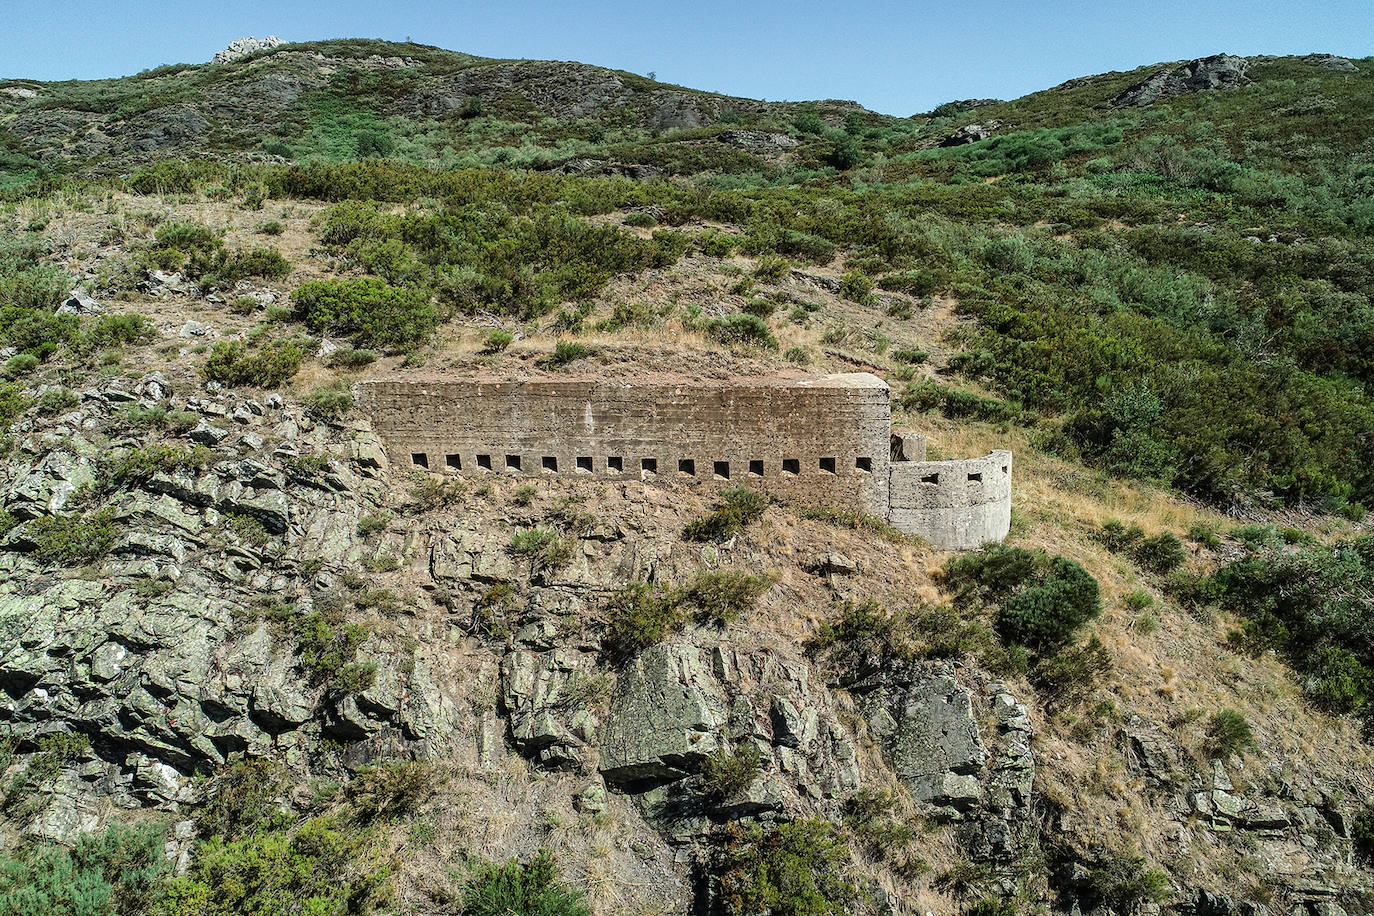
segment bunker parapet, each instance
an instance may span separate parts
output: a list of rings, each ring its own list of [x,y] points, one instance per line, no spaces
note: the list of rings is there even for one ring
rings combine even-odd
[[[940,546],[965,547],[1005,537],[1010,513],[1010,452],[999,466],[992,457],[964,462],[925,462],[924,440],[914,433],[892,435],[888,384],[868,372],[819,376],[746,378],[724,381],[657,378],[630,381],[582,377],[517,381],[475,378],[389,379],[360,382],[356,393],[395,464],[466,476],[492,473],[527,476],[559,475],[642,480],[662,485],[682,483],[754,487],[791,501],[865,511]],[[987,493],[925,483],[909,469],[979,463],[995,464],[1003,480],[986,471]],[[901,478],[901,502],[894,502],[895,482]]]
[[[891,465],[888,522],[900,530],[919,534],[935,545],[948,549],[971,549],[1004,538],[1010,527],[1012,452],[997,450],[982,458],[941,461],[893,461]]]

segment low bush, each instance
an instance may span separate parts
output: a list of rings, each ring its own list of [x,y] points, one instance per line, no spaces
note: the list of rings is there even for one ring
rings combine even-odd
[[[716,541],[728,538],[738,533],[761,517],[769,504],[769,499],[763,492],[743,487],[734,487],[723,490],[720,500],[711,512],[685,526],[682,532],[683,539],[694,541]]]
[[[64,413],[76,407],[80,400],[79,396],[68,388],[60,387],[51,387],[43,391],[37,399],[36,406],[39,413],[48,416],[52,416]]]
[[[205,446],[197,445],[189,447],[155,444],[133,449],[119,459],[102,461],[102,469],[107,479],[115,486],[126,486],[143,482],[159,473],[167,473],[204,467],[214,459],[214,453]]]
[[[514,340],[514,335],[509,332],[499,329],[493,329],[487,332],[484,342],[483,351],[489,353],[501,352],[509,347]]]
[[[305,355],[304,349],[294,341],[270,340],[252,347],[241,341],[221,341],[216,343],[201,370],[204,378],[231,386],[250,386],[262,388],[276,388],[291,378],[298,372]]]
[[[313,415],[321,420],[336,421],[347,415],[354,407],[354,399],[347,383],[339,380],[329,384],[313,389],[302,396],[302,400]]]
[[[374,363],[378,357],[374,351],[366,349],[352,348],[342,348],[331,354],[328,360],[328,365],[332,368],[348,370],[362,369]]]
[[[590,912],[581,893],[560,883],[555,860],[547,850],[541,850],[533,860],[524,865],[513,860],[503,865],[487,864],[479,866],[469,878],[461,894],[461,911],[464,916],[589,916]]]
[[[722,746],[706,760],[702,775],[707,795],[718,800],[726,800],[748,789],[757,779],[761,771],[761,755],[756,745],[750,741],[745,741],[731,751]]]
[[[560,340],[556,342],[554,350],[544,361],[546,365],[555,368],[561,367],[578,360],[587,358],[592,355],[592,350],[587,345],[572,341]]]
[[[424,291],[393,286],[380,279],[366,277],[353,279],[312,281],[297,288],[292,294],[292,302],[296,313],[312,332],[352,337],[358,346],[388,349],[407,349],[427,342],[439,324],[440,316]]]
[[[164,839],[162,828],[153,824],[132,828],[112,824],[100,833],[81,833],[71,849],[43,844],[0,858],[0,913],[12,916],[118,916],[146,912],[171,870],[171,864],[163,853]]]
[[[40,559],[67,566],[93,562],[102,558],[112,549],[120,533],[112,509],[103,509],[85,516],[75,515],[44,516],[31,521],[30,526],[36,547],[35,552]]]
[[[658,644],[678,630],[684,621],[684,615],[676,596],[668,589],[649,582],[630,582],[612,595],[607,604],[607,628],[602,642],[604,650],[614,658],[625,659],[648,647]]]
[[[758,599],[772,586],[770,579],[733,570],[722,570],[699,574],[681,589],[681,598],[696,608],[699,616],[721,627],[726,626],[754,607]]]
[[[447,480],[431,476],[421,480],[412,487],[409,494],[410,503],[418,512],[427,512],[450,508],[461,503],[467,492],[466,484],[461,480]]]
[[[1209,718],[1207,728],[1207,748],[1214,757],[1228,758],[1255,747],[1255,741],[1251,727],[1243,715],[1232,709],[1224,709],[1216,712]]]
[[[357,523],[356,530],[359,537],[367,539],[381,533],[387,529],[392,518],[391,512],[379,511],[363,515]]]
[[[778,349],[778,343],[766,321],[759,316],[745,313],[721,318],[710,319],[704,324],[704,329],[708,336],[728,345],[735,345],[757,347],[774,350]]]
[[[753,916],[766,912],[778,916],[817,916],[821,914],[850,912],[860,899],[860,891],[852,876],[848,844],[838,829],[825,820],[794,820],[766,831],[761,827],[730,827],[713,872],[721,911],[728,916]]]
[[[574,544],[571,538],[564,537],[555,528],[538,526],[533,528],[517,531],[512,536],[510,548],[513,554],[530,559],[533,571],[537,573],[551,571],[566,565],[571,560]]]

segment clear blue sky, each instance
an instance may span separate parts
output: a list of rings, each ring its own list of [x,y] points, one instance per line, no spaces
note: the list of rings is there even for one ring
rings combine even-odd
[[[1065,2],[970,0],[821,3],[810,0],[585,2],[538,0],[317,0],[311,3],[282,0],[0,0],[0,77],[63,79],[124,75],[164,63],[205,61],[235,37],[274,34],[293,42],[342,36],[407,39],[485,56],[575,60],[646,74],[686,86],[769,100],[851,98],[881,112],[906,116],[958,97],[1013,98],[1078,76],[1225,51],[1239,54],[1328,52],[1357,57],[1374,54],[1374,0],[1156,2]]]

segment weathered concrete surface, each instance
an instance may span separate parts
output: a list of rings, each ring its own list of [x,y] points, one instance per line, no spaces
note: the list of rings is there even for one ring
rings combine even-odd
[[[892,463],[889,522],[900,530],[918,534],[937,546],[949,549],[973,549],[988,543],[1002,540],[1008,533],[1010,524],[1012,455],[1011,451],[997,450],[982,458],[937,462],[913,461]]]
[[[386,444],[392,463],[463,475],[488,472],[531,475],[557,474],[651,480],[660,484],[692,481],[723,486],[747,485],[806,502],[845,505],[885,517],[890,424],[889,387],[867,372],[824,376],[739,379],[728,383],[667,380],[631,384],[592,377],[526,381],[462,380],[371,381],[360,384],[359,397]]]
[[[861,510],[946,549],[970,549],[1004,538],[1010,527],[1011,452],[960,461],[926,462],[924,438],[913,432],[891,433],[890,390],[883,380],[864,372],[821,376],[779,376],[691,382],[666,378],[634,382],[581,377],[521,381],[426,378],[374,380],[359,383],[357,395],[386,446],[390,464],[461,475],[582,476],[670,485],[750,486],[792,501]]]

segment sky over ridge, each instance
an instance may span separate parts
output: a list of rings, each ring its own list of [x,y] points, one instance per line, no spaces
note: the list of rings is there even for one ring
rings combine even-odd
[[[1074,77],[1226,51],[1246,55],[1323,51],[1360,58],[1374,54],[1374,1],[1272,2],[1068,2],[970,0],[938,3],[888,0],[842,3],[788,0],[670,2],[479,2],[340,0],[307,3],[294,0],[239,0],[230,4],[181,0],[0,0],[0,78],[81,79],[125,75],[168,62],[203,63],[235,37],[274,34],[291,41],[352,37],[411,40],[484,56],[574,60],[641,73],[694,88],[770,100],[849,98],[881,112],[903,116],[925,111],[946,100],[975,97],[1014,98]]]

